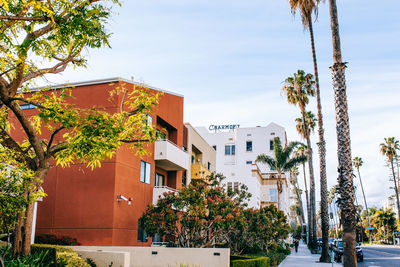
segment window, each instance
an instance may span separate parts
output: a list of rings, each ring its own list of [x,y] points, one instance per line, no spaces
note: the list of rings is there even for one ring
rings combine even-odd
[[[275,132],[271,132],[270,135],[273,136],[275,135]]]
[[[155,187],[161,187],[165,185],[165,176],[157,173],[155,173]]]
[[[150,184],[151,170],[151,164],[144,161],[141,161],[140,172],[140,181],[144,183]]]
[[[239,182],[234,182],[234,191],[238,191],[239,189]]]
[[[270,140],[270,150],[273,150],[273,140]]]
[[[270,199],[271,202],[277,202],[277,189],[269,189]]]
[[[215,145],[212,146],[215,151],[217,150],[217,146]]]
[[[211,170],[211,163],[209,162],[208,161],[207,166],[208,170]]]
[[[140,242],[148,242],[148,237],[146,232],[142,227],[138,221],[138,230],[137,241]]]
[[[182,186],[186,186],[187,184],[187,172],[188,171],[184,170],[182,176]]]
[[[147,124],[148,126],[152,126],[152,122],[153,122],[152,116],[148,115],[147,116]]]
[[[232,186],[232,182],[228,182],[227,185],[227,190],[232,190],[233,189]]]
[[[193,154],[191,157],[191,164],[194,164],[195,156]]]
[[[225,155],[235,155],[235,145],[225,145]]]
[[[252,141],[246,141],[246,150],[247,152],[251,152],[252,150]]]
[[[21,110],[35,109],[37,107],[32,104],[23,104],[21,105],[20,106]]]
[[[276,171],[275,167],[271,166],[270,167],[271,172],[272,171]]]
[[[246,161],[247,166],[248,165],[252,164],[252,161]]]

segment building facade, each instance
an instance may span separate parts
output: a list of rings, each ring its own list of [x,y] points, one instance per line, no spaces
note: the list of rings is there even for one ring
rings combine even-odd
[[[266,154],[273,157],[273,138],[279,137],[283,146],[287,143],[286,133],[284,128],[274,123],[271,123],[264,127],[257,127],[241,128],[237,125],[222,125],[224,126],[211,125],[208,129],[204,127],[196,127],[197,130],[203,137],[216,151],[216,171],[223,174],[226,178],[224,182],[226,186],[234,189],[238,187],[242,184],[246,185],[252,196],[249,202],[249,207],[259,208],[271,204],[276,205],[287,214],[289,213],[289,196],[290,192],[288,182],[286,175],[282,175],[283,190],[279,197],[280,202],[278,206],[277,173],[267,165],[254,162],[259,154]]]
[[[129,90],[133,89],[134,85],[163,93],[160,97],[159,103],[148,116],[147,120],[158,130],[163,132],[162,138],[147,147],[148,154],[144,156],[138,156],[127,146],[121,147],[112,158],[103,162],[100,168],[92,169],[88,168],[83,164],[73,164],[69,167],[53,166],[49,172],[43,185],[44,191],[47,195],[38,205],[36,229],[36,234],[47,234],[64,235],[76,238],[82,245],[129,246],[150,246],[152,241],[138,225],[138,220],[149,204],[155,203],[164,192],[178,190],[182,185],[182,174],[189,169],[189,155],[183,148],[184,133],[183,116],[183,96],[148,86],[117,78],[69,84],[73,96],[71,100],[77,107],[86,108],[94,107],[103,109],[111,113],[120,111],[122,96],[116,96],[110,101],[110,91],[123,86]],[[54,92],[67,86],[63,85],[50,88]],[[25,112],[34,114],[35,110],[26,109]],[[15,131],[13,135],[19,135],[23,132]]]
[[[190,123],[184,123],[184,133],[186,142],[184,145],[186,146],[190,159],[190,167],[185,174],[187,178],[184,184],[188,185],[191,181],[202,180],[207,180],[207,176],[216,171],[216,152],[213,148],[196,130]]]

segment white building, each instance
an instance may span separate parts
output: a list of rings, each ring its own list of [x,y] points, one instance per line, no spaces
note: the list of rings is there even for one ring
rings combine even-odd
[[[259,208],[268,204],[277,204],[276,172],[272,170],[266,165],[258,163],[255,167],[255,161],[258,155],[262,154],[266,154],[273,157],[273,138],[279,137],[284,147],[287,142],[286,133],[284,128],[274,123],[270,123],[267,127],[259,127],[241,128],[237,125],[222,125],[224,126],[211,125],[208,129],[204,127],[197,127],[196,129],[199,133],[216,151],[216,173],[222,173],[226,178],[224,182],[226,186],[235,188],[244,183],[248,188],[252,196],[249,203],[249,207]],[[287,215],[289,212],[289,182],[285,176],[283,182],[283,192],[279,195],[280,201],[279,206]]]

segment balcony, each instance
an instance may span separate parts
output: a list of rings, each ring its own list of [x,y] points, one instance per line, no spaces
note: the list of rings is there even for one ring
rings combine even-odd
[[[156,166],[168,171],[172,171],[187,170],[189,167],[189,158],[188,153],[184,151],[176,145],[168,140],[157,140],[155,143],[155,149],[154,158],[156,162]]]
[[[157,205],[155,204],[157,203],[159,198],[164,196],[164,193],[177,192],[177,190],[166,186],[155,186],[153,190],[153,205]]]
[[[191,167],[191,179],[194,180],[199,180],[208,181],[208,180],[207,176],[211,175],[211,172],[205,167],[200,164],[192,164]]]

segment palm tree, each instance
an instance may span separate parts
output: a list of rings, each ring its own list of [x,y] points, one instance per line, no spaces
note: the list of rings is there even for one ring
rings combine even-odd
[[[307,237],[309,241],[310,240],[312,231],[311,220],[311,213],[310,209],[309,196],[307,182],[306,177],[305,162],[306,161],[302,162],[303,172],[303,177],[305,186],[306,204],[307,211],[307,215],[308,231],[307,229],[308,235]],[[305,144],[301,143],[297,148],[296,152],[296,155],[300,156],[304,156],[306,157],[307,146]]]
[[[314,96],[314,82],[312,74],[307,74],[302,70],[298,70],[293,77],[287,77],[282,88],[287,97],[287,101],[291,104],[299,106],[302,115],[303,125],[306,126],[306,106],[309,102],[309,96]],[[315,183],[312,158],[312,153],[310,137],[309,131],[305,127],[304,129],[305,139],[307,140],[309,173],[310,175],[310,207],[312,224],[312,229],[311,240],[309,240],[309,244],[312,248],[316,248],[316,222],[315,191]]]
[[[289,0],[290,7],[293,14],[295,14],[298,8],[301,14],[302,23],[305,28],[308,28],[310,36],[310,41],[314,68],[316,96],[317,104],[318,130],[319,139],[318,146],[319,150],[320,172],[321,216],[322,238],[323,244],[320,262],[330,262],[328,238],[329,232],[328,202],[327,198],[328,194],[326,168],[326,149],[324,135],[322,108],[320,96],[319,79],[314,38],[312,19],[312,15],[313,11],[317,16],[318,4],[322,1],[318,0]]]
[[[399,224],[400,222],[400,209],[399,194],[394,167],[394,160],[397,156],[397,152],[400,148],[399,143],[400,142],[393,137],[387,137],[389,138],[384,138],[385,142],[380,144],[380,150],[383,155],[387,157],[388,161],[390,164],[392,172],[394,184],[395,185],[394,189],[395,189],[396,202],[399,216]]]
[[[343,230],[343,240],[344,244],[343,255],[343,262],[344,266],[357,266],[357,262],[355,245],[356,231],[356,212],[354,204],[354,193],[352,171],[352,162],[350,140],[350,134],[346,90],[346,82],[345,75],[346,63],[342,62],[340,43],[339,29],[337,11],[336,0],[329,0],[329,4],[333,47],[333,65],[331,68],[333,81],[333,85],[335,97],[336,125],[338,150],[339,176],[339,183],[338,194],[340,195],[339,204],[341,211]]]
[[[296,125],[296,129],[300,136],[304,138],[304,139],[306,138],[306,134],[304,132],[304,128],[305,130],[308,126],[308,131],[309,133],[314,132],[314,131],[316,124],[317,119],[316,119],[314,114],[310,111],[309,111],[307,112],[306,113],[305,119],[306,125],[306,127],[304,127],[302,118],[297,118],[295,119]]]
[[[278,197],[278,209],[280,209],[280,195],[283,191],[282,184],[282,174],[291,170],[295,166],[306,160],[305,156],[296,156],[290,157],[293,151],[299,143],[297,142],[291,142],[284,148],[282,147],[280,139],[276,136],[273,140],[273,144],[274,158],[264,154],[257,155],[256,162],[267,164],[271,168],[277,171],[278,175],[277,179]]]
[[[300,207],[300,213],[302,221],[301,226],[302,224],[302,231],[303,229],[303,224],[305,221],[305,219],[303,205],[301,197],[301,190],[299,187],[298,180],[297,178],[299,174],[298,167],[296,166],[290,170],[290,176],[292,180],[292,183],[294,187],[298,202]]]
[[[360,173],[359,168],[360,167],[362,166],[363,162],[362,158],[358,157],[355,157],[353,160],[353,165],[357,170],[358,175],[360,182],[361,187],[363,195],[365,207],[365,209],[367,212],[368,221],[369,221],[368,208],[366,200],[366,198],[364,190]]]

